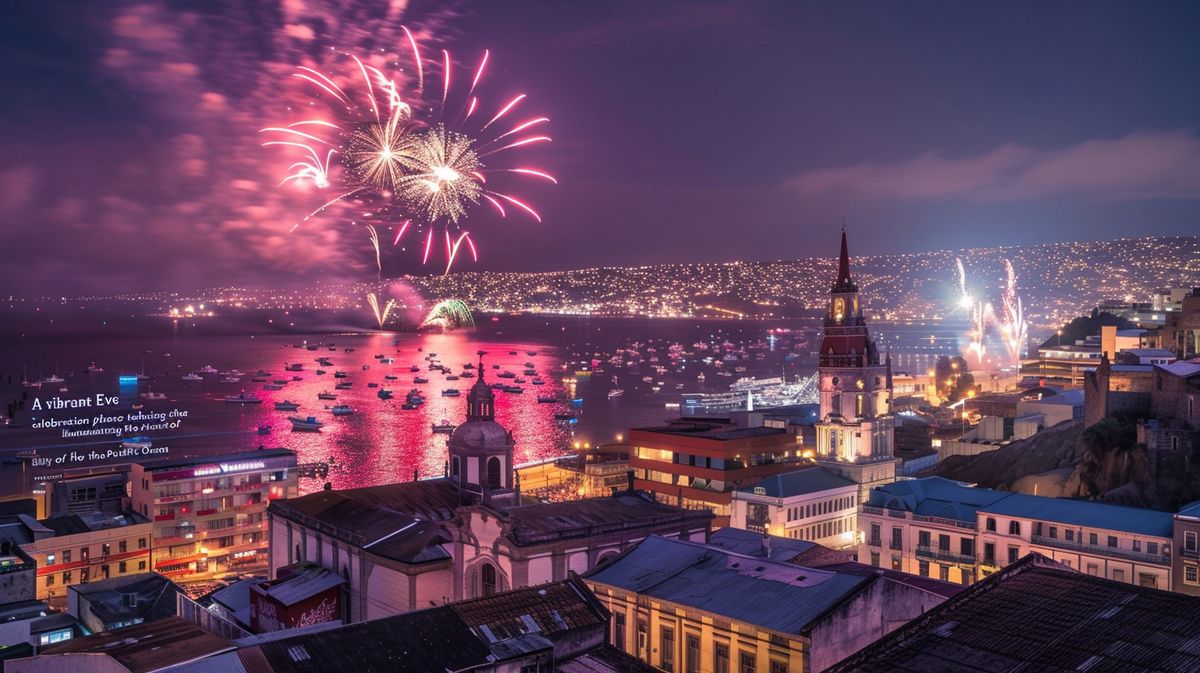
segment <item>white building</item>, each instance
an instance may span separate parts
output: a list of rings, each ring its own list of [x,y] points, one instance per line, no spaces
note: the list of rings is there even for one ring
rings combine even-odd
[[[736,490],[733,494],[731,523],[732,527],[778,536],[809,541],[833,548],[855,547],[856,541],[858,498],[858,484],[838,474],[821,467],[810,467],[769,477],[752,486]]]

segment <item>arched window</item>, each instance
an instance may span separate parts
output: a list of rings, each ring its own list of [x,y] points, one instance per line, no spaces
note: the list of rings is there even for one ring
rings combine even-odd
[[[496,593],[497,589],[497,577],[495,567],[489,563],[485,563],[482,567],[481,571],[482,589],[482,596],[490,596]]]
[[[501,460],[497,457],[493,456],[487,460],[487,486],[491,489],[499,489],[501,486]]]

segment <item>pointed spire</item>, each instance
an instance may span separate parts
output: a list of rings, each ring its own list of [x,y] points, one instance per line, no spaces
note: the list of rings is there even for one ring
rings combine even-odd
[[[845,228],[845,222],[843,217],[843,224],[839,262],[838,276],[834,288],[834,292],[852,292],[858,290],[851,279],[850,270],[850,260],[848,250],[848,243]]]

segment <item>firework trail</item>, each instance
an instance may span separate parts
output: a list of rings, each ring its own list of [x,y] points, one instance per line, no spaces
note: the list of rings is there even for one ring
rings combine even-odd
[[[1009,356],[1015,363],[1019,363],[1027,336],[1027,325],[1024,319],[1022,303],[1017,291],[1017,278],[1011,260],[1005,259],[1006,280],[1004,289],[1001,299],[1002,312],[1001,321],[1001,330]]]
[[[1000,298],[998,312],[991,302],[978,301],[970,296],[966,288],[966,274],[961,259],[956,259],[960,295],[959,306],[969,310],[970,324],[966,335],[968,344],[966,350],[967,354],[975,358],[977,363],[982,365],[986,354],[986,340],[989,332],[998,333],[1008,357],[1014,365],[1019,365],[1028,335],[1026,322],[1023,315],[1023,306],[1017,291],[1017,278],[1010,260],[1005,259],[1005,282]]]
[[[375,318],[380,328],[383,328],[391,313],[396,307],[396,300],[390,299],[381,307],[377,296],[373,293],[367,293],[367,300],[373,312]]]
[[[345,73],[332,74],[302,65],[292,75],[313,99],[305,118],[263,128],[264,145],[297,155],[279,185],[329,190],[339,195],[324,202],[291,229],[341,204],[368,207],[377,224],[396,225],[395,246],[409,228],[426,231],[422,263],[430,261],[435,243],[444,247],[447,274],[464,244],[477,261],[479,252],[469,232],[458,230],[481,204],[503,220],[515,209],[541,223],[541,216],[529,203],[502,186],[489,183],[489,175],[501,184],[513,178],[529,178],[556,184],[556,178],[540,168],[509,164],[506,160],[524,148],[552,140],[538,131],[550,120],[542,115],[510,120],[527,96],[520,93],[485,114],[486,104],[479,90],[491,58],[486,49],[462,88],[455,85],[454,62],[449,52],[442,50],[441,59],[426,59],[411,31],[402,27],[406,39],[401,47],[404,57],[374,55],[365,61],[352,54],[341,54]],[[441,91],[429,97],[435,102],[425,103],[426,68],[441,69]],[[415,89],[405,89],[412,81],[398,80],[388,70],[403,71],[402,62],[411,62],[417,76]],[[381,254],[377,230],[370,235],[381,276]]]
[[[967,289],[965,268],[960,257],[955,259],[958,273],[958,283],[960,294],[959,304],[960,308],[971,310],[974,305],[974,301]]]
[[[381,254],[381,247],[377,229],[372,225],[368,224],[367,226],[369,238],[374,248],[377,267],[377,277],[381,278],[382,271]]]

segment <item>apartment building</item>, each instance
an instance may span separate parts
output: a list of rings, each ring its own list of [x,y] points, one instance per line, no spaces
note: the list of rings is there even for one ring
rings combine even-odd
[[[969,585],[1034,551],[1085,573],[1125,583],[1171,590],[1172,513],[1095,502],[1036,496],[973,487],[938,477],[904,481],[874,489],[859,514],[860,533],[859,560],[880,566]]]
[[[815,542],[824,546],[837,549],[857,546],[858,483],[819,466],[812,466],[766,478],[750,486],[738,489],[733,494],[730,527],[772,535]]]
[[[149,572],[152,526],[148,518],[134,511],[115,515],[99,512],[84,515],[73,514],[45,519],[37,523],[45,530],[35,531],[34,540],[23,546],[23,550],[36,560],[38,566],[36,590],[37,599],[65,599],[69,587],[107,579]]]
[[[153,570],[177,581],[199,580],[232,571],[264,567],[267,559],[268,539],[265,511],[272,500],[296,497],[298,493],[296,453],[283,449],[261,449],[253,451],[222,456],[173,459],[134,464],[131,473],[131,493],[134,509],[153,522]]]
[[[1200,500],[1184,506],[1174,515],[1173,543],[1177,560],[1172,569],[1172,587],[1176,592],[1200,596]]]

